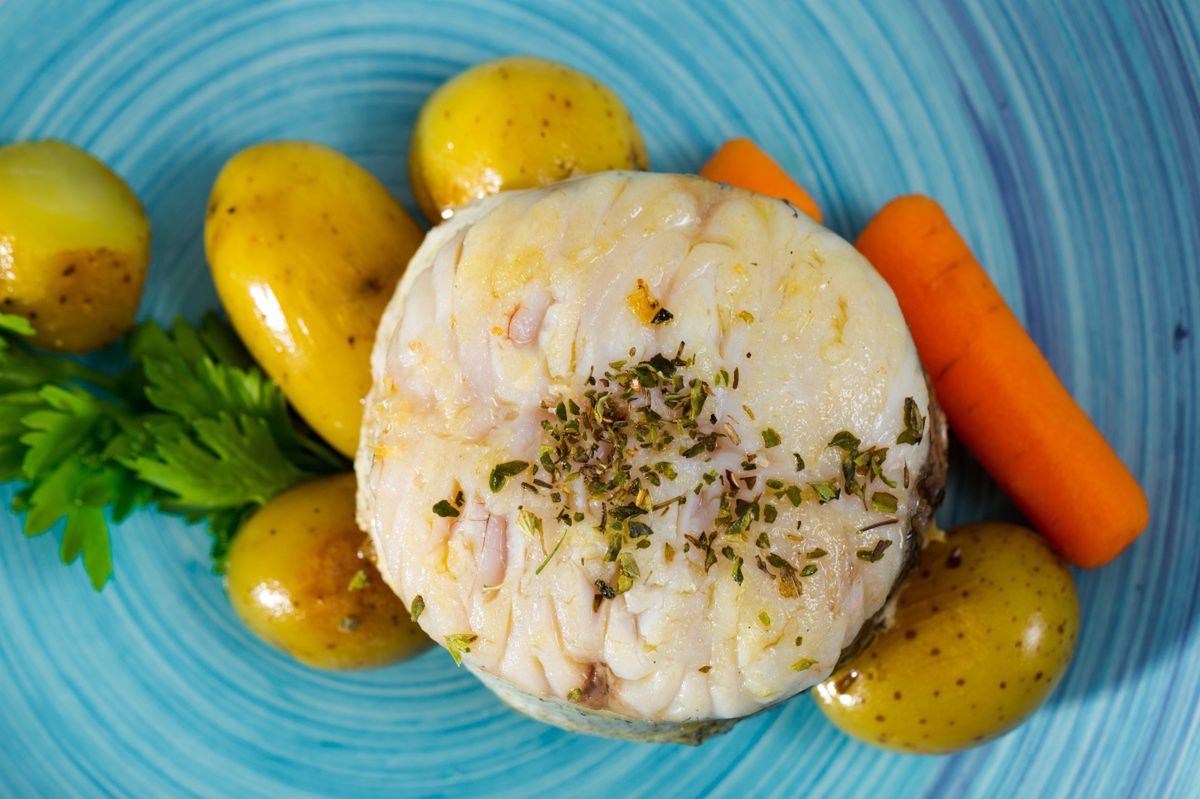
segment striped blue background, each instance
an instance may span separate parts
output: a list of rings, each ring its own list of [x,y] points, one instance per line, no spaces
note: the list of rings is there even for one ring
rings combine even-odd
[[[878,205],[900,192],[927,191],[945,205],[1065,381],[1147,487],[1154,516],[1150,533],[1112,567],[1079,576],[1084,628],[1074,665],[1048,705],[1017,731],[987,746],[950,758],[915,758],[879,752],[840,737],[804,697],[749,721],[699,750],[609,742],[569,735],[514,716],[438,651],[387,671],[350,675],[312,673],[262,646],[237,622],[207,564],[204,531],[144,513],[119,528],[115,548],[116,580],[94,597],[80,569],[58,566],[54,536],[25,542],[14,518],[0,518],[0,796],[32,796],[684,796],[1179,797],[1200,795],[1200,642],[1197,638],[1200,552],[1195,516],[1200,427],[1197,416],[1197,309],[1200,305],[1200,9],[1196,2],[780,2],[584,4],[244,2],[0,2],[0,141],[55,135],[92,150],[125,176],[146,204],[154,226],[154,264],[143,312],[162,319],[216,306],[200,239],[206,193],[223,160],[248,143],[276,137],[313,137],[359,159],[412,206],[404,168],[409,127],[424,97],[445,78],[476,61],[523,51],[563,60],[606,80],[627,100],[645,132],[655,168],[692,171],[725,136],[750,133],[816,194],[834,230],[853,236]],[[1014,514],[966,456],[957,449],[945,524]]]

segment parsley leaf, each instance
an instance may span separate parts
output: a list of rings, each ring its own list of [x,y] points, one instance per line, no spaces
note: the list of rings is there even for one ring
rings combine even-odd
[[[110,523],[119,523],[138,507],[154,504],[191,522],[206,521],[211,535],[214,570],[221,573],[229,545],[249,513],[284,489],[317,475],[349,470],[350,463],[323,443],[293,415],[280,389],[256,367],[228,324],[209,314],[198,326],[178,320],[168,332],[154,322],[143,323],[125,341],[133,366],[115,375],[96,371],[78,361],[32,349],[18,338],[34,332],[24,318],[0,313],[0,479],[23,482],[13,501],[13,510],[25,514],[24,533],[32,537],[62,524],[60,557],[66,564],[80,559],[93,586],[99,591],[113,571]]]

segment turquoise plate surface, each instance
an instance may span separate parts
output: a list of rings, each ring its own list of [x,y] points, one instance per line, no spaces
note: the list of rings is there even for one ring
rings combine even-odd
[[[0,4],[0,141],[56,136],[86,147],[122,173],[147,206],[154,228],[154,262],[142,314],[164,320],[217,307],[201,244],[206,195],[223,161],[249,143],[284,137],[320,140],[360,160],[413,208],[405,170],[409,131],[420,104],[439,83],[470,65],[502,54],[531,53],[565,61],[606,81],[627,101],[644,132],[657,170],[693,171],[723,138],[748,133],[774,154],[819,199],[831,228],[852,237],[881,203],[902,192],[923,191],[941,200],[1066,383],[1147,488],[1153,513],[1150,531],[1111,567],[1078,575],[1084,628],[1074,663],[1050,702],[1023,726],[993,743],[952,757],[922,758],[881,752],[842,737],[804,696],[750,720],[699,749],[622,743],[571,735],[512,714],[440,650],[380,672],[329,675],[301,667],[257,641],[237,620],[209,566],[205,531],[144,511],[115,532],[115,580],[96,596],[80,568],[58,565],[56,533],[25,541],[13,516],[0,517],[0,795],[11,797],[619,796],[623,797],[1200,797],[1200,539],[1194,519],[1200,450],[1197,334],[1200,303],[1200,6],[1193,2],[779,2],[609,4],[458,2],[58,2],[7,0]],[[1016,516],[963,451],[955,448],[949,503],[938,516],[942,524]]]

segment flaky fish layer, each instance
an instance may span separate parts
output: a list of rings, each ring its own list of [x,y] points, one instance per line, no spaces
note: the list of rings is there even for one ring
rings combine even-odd
[[[381,323],[372,360],[373,378],[357,461],[360,522],[374,539],[382,575],[410,607],[423,606],[419,624],[520,709],[576,730],[651,737],[675,728],[704,729],[706,721],[739,718],[800,692],[826,677],[867,620],[880,610],[901,571],[930,442],[896,443],[915,417],[928,417],[930,396],[907,328],[888,286],[849,244],[784,203],[691,176],[606,172],[531,191],[502,194],[471,205],[431,232],[414,258]],[[674,356],[682,346],[686,375],[712,387],[701,414],[705,428],[721,433],[715,449],[696,455],[630,449],[632,464],[670,462],[649,492],[650,503],[684,497],[639,518],[653,531],[639,548],[629,539],[621,551],[637,565],[623,592],[607,597],[621,576],[603,520],[604,504],[577,485],[558,493],[520,488],[529,471],[494,491],[489,479],[498,463],[539,461],[559,401],[578,400],[613,363]],[[772,505],[773,522],[758,515],[745,536],[719,534],[720,494],[729,492],[728,472],[741,499]],[[854,434],[857,451],[888,448],[860,496],[844,491],[846,448],[829,444],[841,430]],[[799,506],[767,489],[769,480],[796,487],[804,494]],[[564,506],[583,519],[568,526],[555,518]],[[820,484],[837,487],[840,497],[823,503]]]

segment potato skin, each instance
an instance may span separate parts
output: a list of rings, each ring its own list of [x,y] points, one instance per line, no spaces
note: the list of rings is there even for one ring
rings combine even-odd
[[[123,180],[102,163],[76,147],[58,140],[14,143],[0,148],[0,311],[21,315],[29,320],[38,333],[30,340],[38,346],[61,352],[84,352],[108,346],[133,326],[149,264],[150,250],[150,226],[141,204]]]
[[[1021,526],[994,522],[963,526],[948,533],[945,541],[930,543],[923,553],[921,566],[900,595],[893,624],[866,653],[838,670],[812,691],[818,705],[831,721],[849,735],[885,748],[928,754],[948,753],[973,746],[1002,734],[1033,712],[1051,692],[1070,663],[1078,632],[1079,610],[1073,579],[1065,564],[1036,533]]]
[[[410,177],[415,196],[424,214],[433,222],[448,218],[455,207],[499,191],[546,185],[580,174],[615,169],[648,169],[649,163],[644,141],[628,110],[614,92],[591,77],[563,65],[536,57],[514,56],[483,63],[456,76],[434,92],[422,108],[415,127],[409,155]]]
[[[215,183],[209,202],[205,230],[206,252],[220,299],[245,345],[313,429],[344,455],[352,456],[357,446],[363,399],[370,388],[369,356],[379,319],[423,233],[413,219],[377,180],[351,160],[327,147],[308,142],[272,142],[249,147],[228,162]]]
[[[357,669],[381,666],[413,656],[431,643],[411,620],[408,611],[383,580],[368,555],[369,539],[355,524],[355,480],[352,473],[314,480],[284,492],[257,511],[238,533],[229,552],[226,587],[236,612],[253,632],[301,662],[320,669]]]

